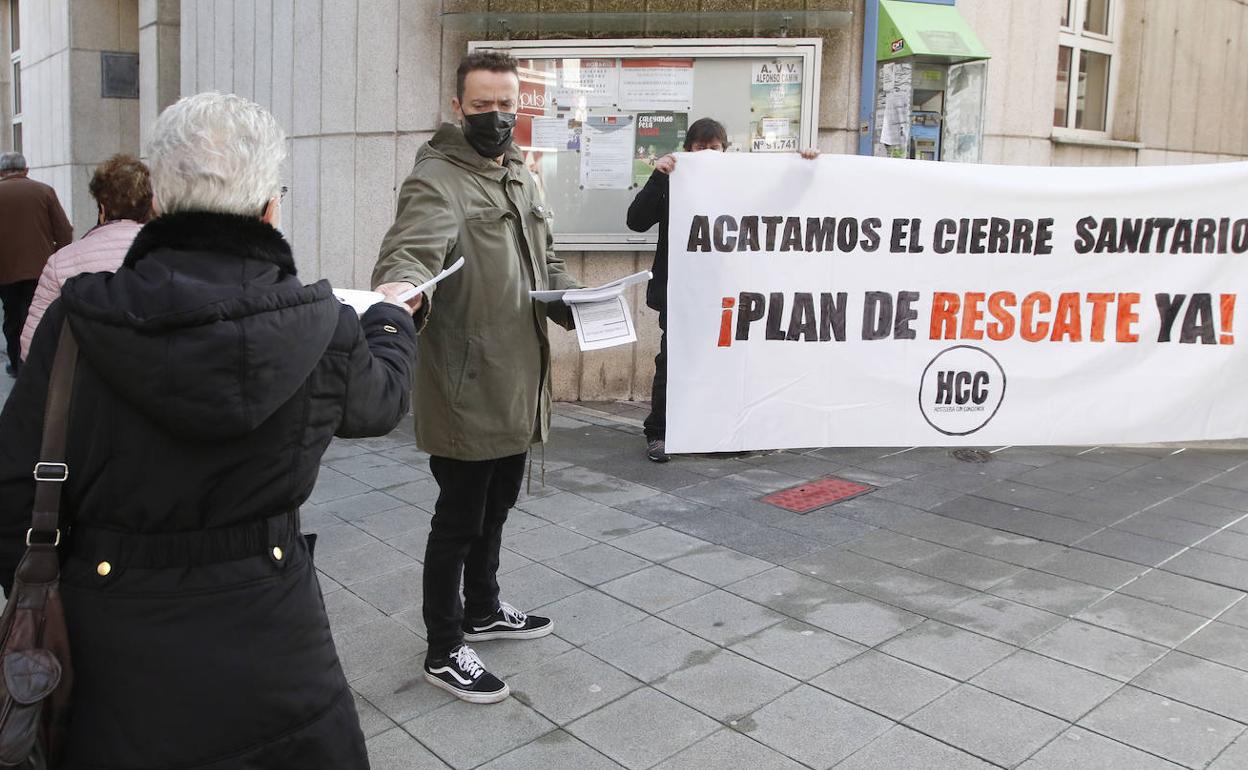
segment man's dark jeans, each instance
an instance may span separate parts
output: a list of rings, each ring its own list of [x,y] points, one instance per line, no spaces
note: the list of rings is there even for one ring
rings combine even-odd
[[[502,532],[509,511],[517,500],[523,479],[526,453],[493,460],[464,461],[434,456],[430,458],[430,469],[440,489],[426,550],[423,574],[424,616],[430,659],[444,657],[461,641],[463,617],[484,618],[499,608],[499,587],[497,581]],[[463,604],[460,598],[460,575],[463,579]]]
[[[20,368],[20,338],[37,285],[37,280],[26,280],[7,284],[0,284],[0,301],[3,305],[3,331],[10,363],[15,374]]]
[[[659,313],[659,323],[661,331],[660,349],[655,358],[655,371],[653,381],[651,400],[651,411],[643,423],[646,440],[665,440],[666,424],[667,353],[666,326],[666,310]]]

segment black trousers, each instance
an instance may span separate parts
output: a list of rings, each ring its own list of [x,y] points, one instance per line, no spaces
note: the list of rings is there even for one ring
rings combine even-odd
[[[651,404],[651,411],[643,423],[646,440],[665,440],[666,424],[667,353],[666,326],[666,311],[662,310],[659,315],[659,323],[661,331],[660,349],[655,358],[655,370],[652,389]]]
[[[3,331],[10,363],[15,373],[20,369],[20,338],[37,285],[38,280],[26,280],[7,284],[0,284],[0,300],[3,304]]]
[[[423,575],[424,614],[430,659],[443,657],[462,641],[463,617],[484,618],[499,608],[499,588],[497,580],[502,533],[508,513],[517,500],[523,479],[526,453],[493,460],[465,461],[435,456],[430,457],[430,469],[440,488],[425,555]],[[463,603],[460,598],[460,576],[463,580]]]

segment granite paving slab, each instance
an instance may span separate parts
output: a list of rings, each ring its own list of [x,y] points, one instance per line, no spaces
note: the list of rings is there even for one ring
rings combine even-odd
[[[302,520],[318,537],[316,562],[330,626],[376,768],[604,769],[837,768],[887,770],[1007,767],[1030,769],[1158,770],[1178,767],[1237,770],[1248,765],[1248,452],[1236,448],[992,447],[989,463],[972,467],[940,448],[821,448],[675,458],[665,466],[645,461],[636,425],[646,406],[615,403],[556,407],[544,486],[536,473],[505,528],[499,580],[504,601],[555,619],[556,634],[532,641],[491,641],[474,645],[489,669],[511,683],[514,696],[494,706],[468,705],[425,683],[421,585],[424,551],[437,489],[407,421],[387,438],[332,441]],[[879,487],[863,496],[799,517],[758,501],[766,492],[833,474]]]

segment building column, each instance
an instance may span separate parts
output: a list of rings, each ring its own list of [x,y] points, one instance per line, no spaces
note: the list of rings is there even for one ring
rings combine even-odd
[[[144,153],[151,130],[161,111],[180,97],[180,0],[139,0],[140,96],[140,132],[142,149]]]

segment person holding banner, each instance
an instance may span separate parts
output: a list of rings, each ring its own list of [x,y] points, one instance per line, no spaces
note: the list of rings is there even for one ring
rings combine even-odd
[[[440,486],[423,566],[423,614],[429,643],[423,673],[428,682],[470,703],[495,703],[510,695],[507,685],[489,672],[467,642],[542,637],[554,629],[551,619],[528,615],[501,600],[497,576],[504,523],[520,492],[528,449],[548,436],[551,412],[551,374],[547,318],[571,328],[571,313],[563,302],[534,302],[529,291],[580,288],[554,252],[551,215],[512,135],[521,96],[516,59],[501,52],[469,54],[457,69],[457,94],[450,104],[458,123],[447,123],[418,151],[414,168],[400,190],[396,220],[384,240],[372,278],[381,291],[411,292],[463,257],[461,270],[417,297],[421,366],[416,369],[412,396],[418,446],[430,455],[430,471]]]
[[[659,312],[659,323],[661,332],[660,349],[656,357],[651,399],[651,410],[644,422],[644,433],[647,444],[647,456],[652,462],[665,463],[669,461],[665,446],[666,422],[667,339],[668,209],[669,177],[676,170],[676,154],[668,154],[654,161],[655,170],[629,207],[626,220],[628,228],[637,232],[646,232],[658,223],[659,229],[652,271],[653,277],[648,285],[646,295],[647,306]],[[725,152],[729,145],[725,127],[715,119],[707,117],[696,120],[687,130],[683,146],[686,153],[706,150]],[[799,152],[804,159],[813,160],[819,156],[819,149],[809,148]]]

